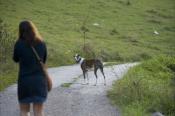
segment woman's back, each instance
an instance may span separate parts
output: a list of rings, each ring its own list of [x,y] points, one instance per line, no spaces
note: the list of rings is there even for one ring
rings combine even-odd
[[[19,69],[19,76],[27,76],[37,73],[42,73],[41,67],[40,66],[37,60],[35,55],[32,50],[30,45],[29,45],[23,40],[18,40],[15,45],[14,52],[14,58],[13,56],[14,61],[18,62],[19,61],[20,68]],[[47,54],[46,47],[44,42],[41,42],[34,46],[34,47],[36,50],[42,61],[45,63]]]
[[[13,58],[15,62],[19,62],[19,67],[18,86],[18,98],[21,103],[26,103],[39,102],[43,102],[46,100],[47,94],[46,80],[45,80],[43,72],[37,59],[35,55],[32,50],[31,46],[23,40],[21,40],[19,39],[16,43],[14,49],[14,53]],[[41,43],[37,43],[34,47],[42,61],[44,62],[46,61],[47,53],[46,46],[44,42],[39,42]]]

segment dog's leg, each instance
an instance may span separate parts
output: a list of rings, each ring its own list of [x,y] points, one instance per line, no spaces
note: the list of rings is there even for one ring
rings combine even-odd
[[[104,85],[106,85],[106,79],[104,78],[106,78],[104,74],[103,67],[100,67],[100,70],[103,75],[104,79]]]
[[[88,72],[86,72],[87,84],[89,84],[89,81]]]
[[[97,72],[98,68],[96,66],[94,69],[94,73],[96,77],[96,81],[95,86],[97,85],[97,78],[98,80]]]
[[[86,82],[86,71],[83,71],[84,81],[84,85]]]

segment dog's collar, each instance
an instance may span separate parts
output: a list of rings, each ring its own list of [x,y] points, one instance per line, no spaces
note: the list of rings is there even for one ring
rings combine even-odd
[[[77,63],[80,63],[81,59],[81,56],[77,61]]]

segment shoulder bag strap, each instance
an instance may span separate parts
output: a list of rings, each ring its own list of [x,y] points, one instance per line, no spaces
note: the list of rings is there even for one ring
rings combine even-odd
[[[36,50],[33,46],[31,46],[32,50],[36,57],[39,62],[41,62],[42,61],[38,54]]]

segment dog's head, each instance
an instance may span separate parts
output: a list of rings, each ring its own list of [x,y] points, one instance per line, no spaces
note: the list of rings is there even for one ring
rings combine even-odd
[[[81,60],[81,56],[79,54],[75,54],[74,57],[75,60],[78,64]]]

